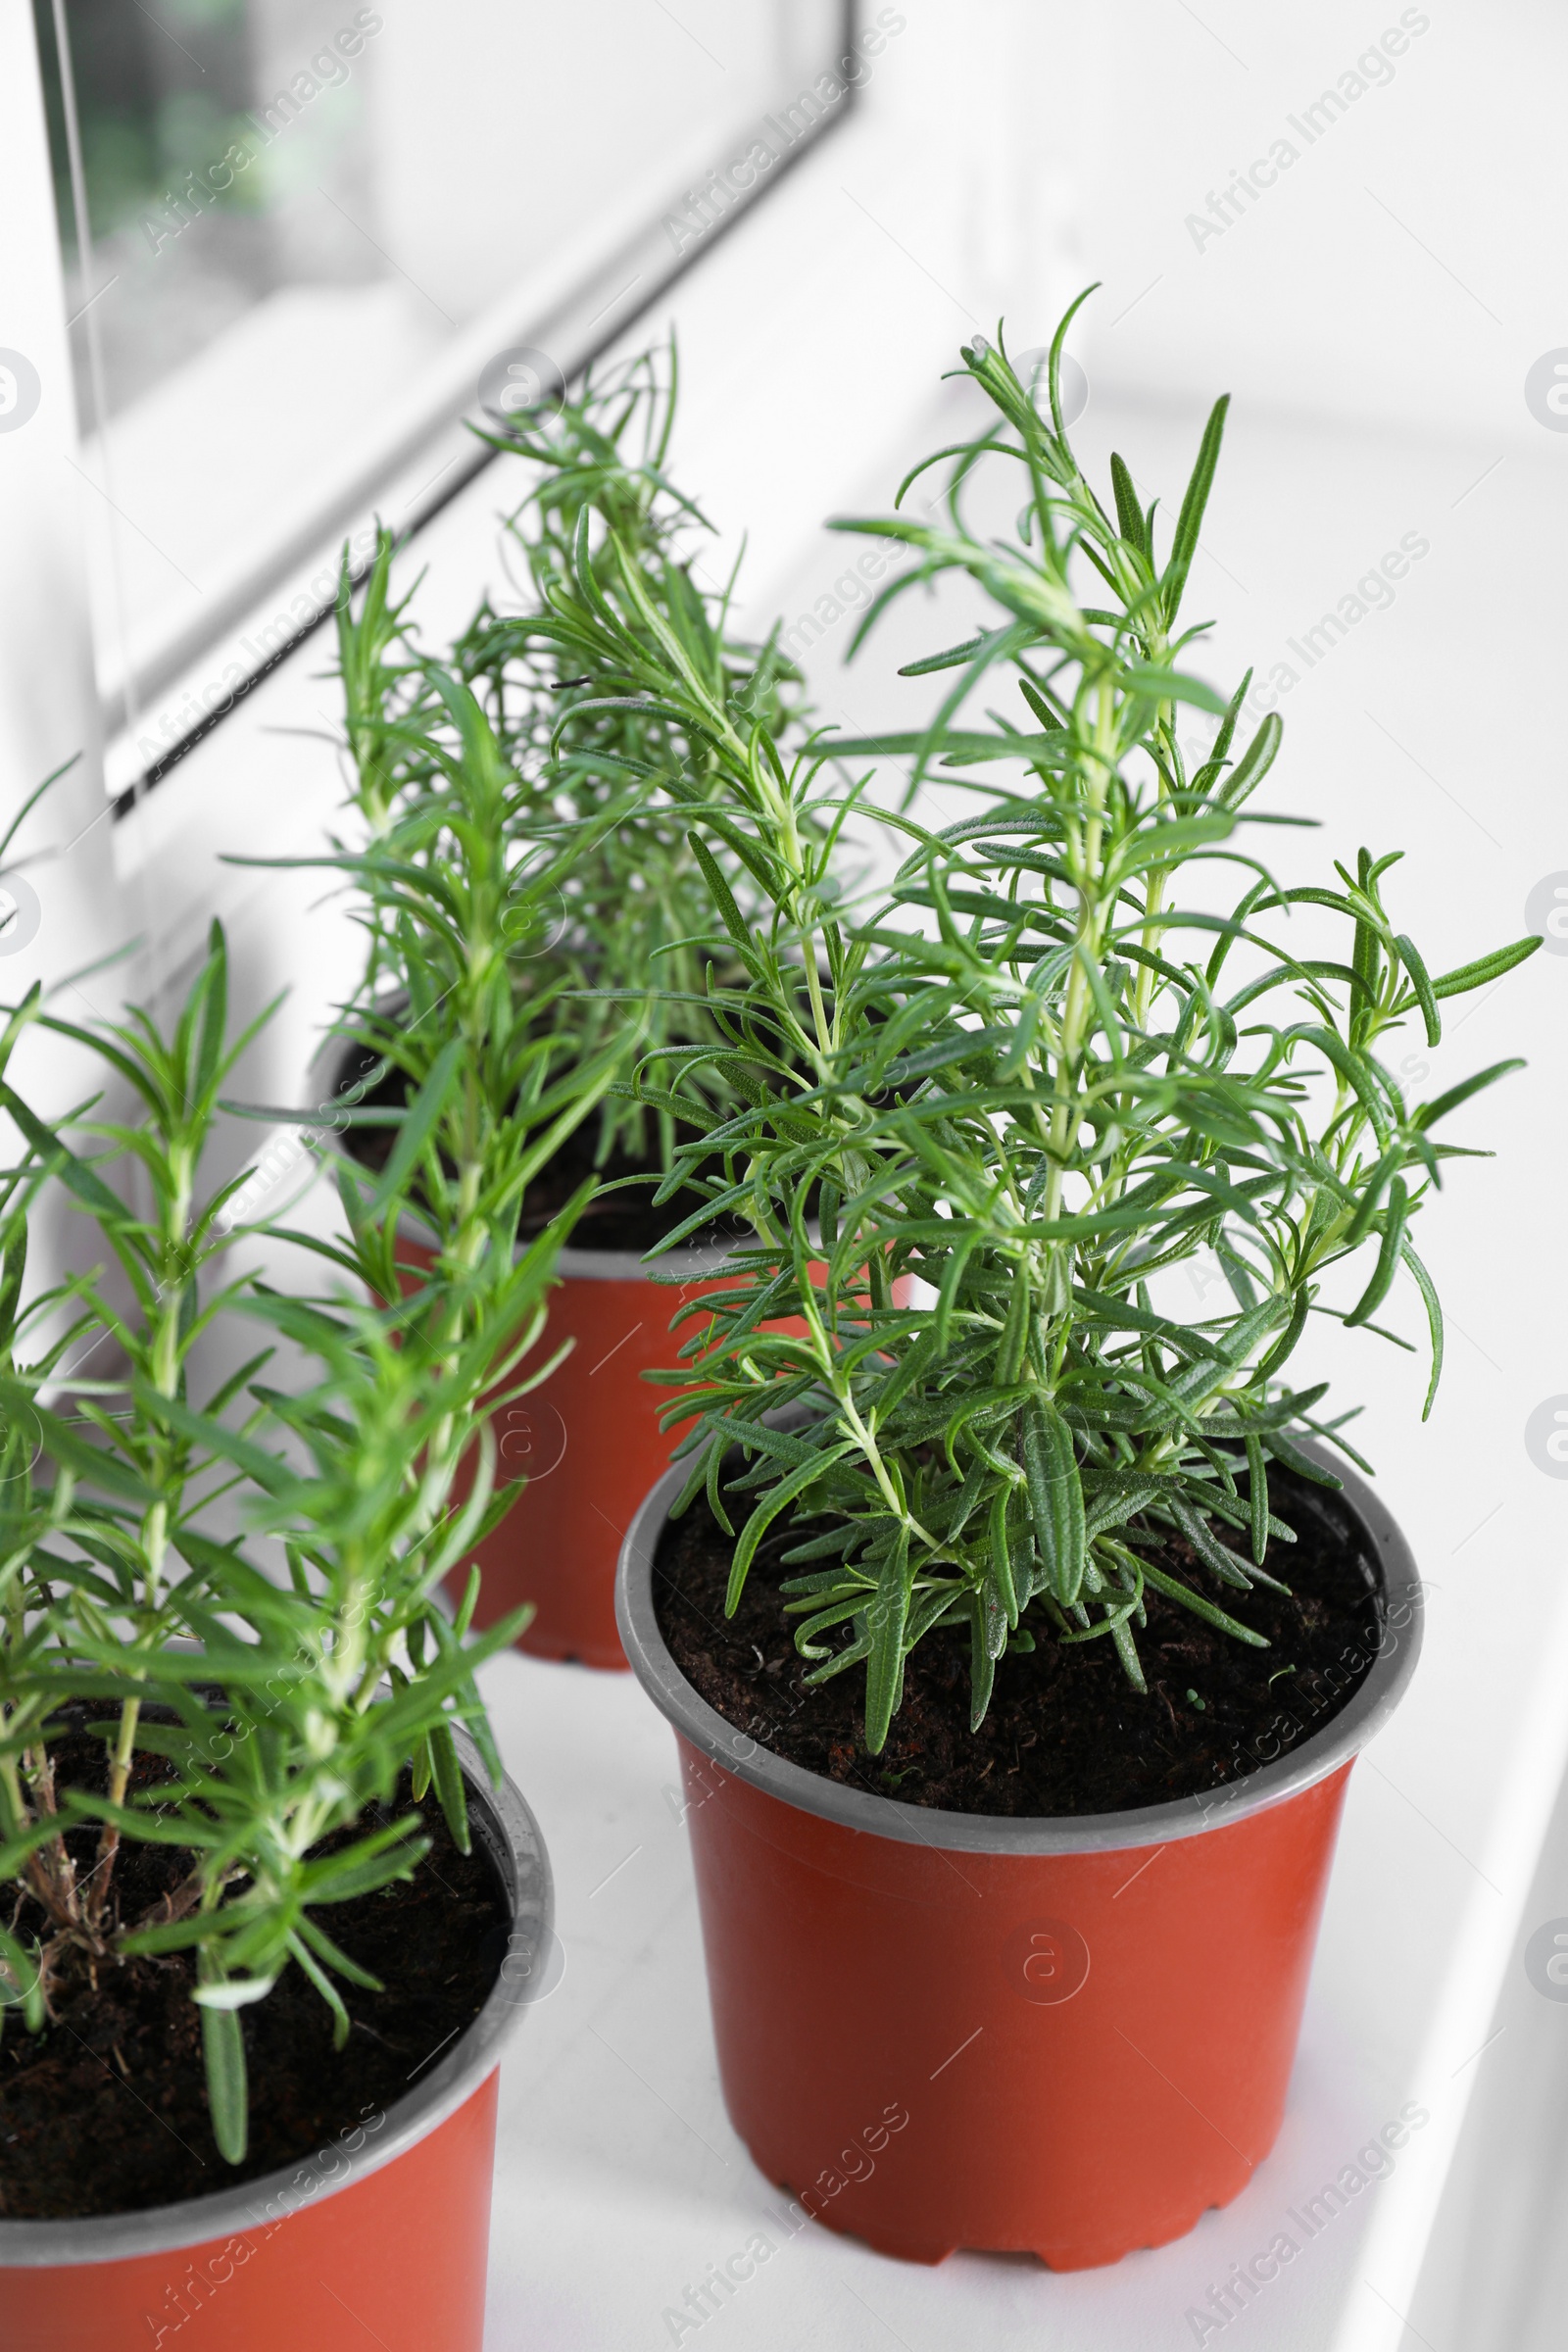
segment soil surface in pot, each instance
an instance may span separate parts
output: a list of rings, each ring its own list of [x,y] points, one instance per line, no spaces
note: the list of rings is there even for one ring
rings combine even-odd
[[[374,2124],[483,2007],[505,1958],[510,1913],[504,1887],[477,1836],[467,1858],[457,1851],[432,1793],[420,1807],[401,1799],[396,1816],[417,1811],[432,1844],[413,1880],[332,1907],[320,1915],[330,1936],[387,1988],[375,1993],[336,1980],[353,2024],[344,2049],[334,2050],[331,2014],[296,1964],[287,1968],[268,1997],[242,2010],[250,2096],[250,2143],[244,2163],[228,2166],[214,2143],[207,2103],[199,2012],[189,1995],[195,1968],[188,1952],[98,1966],[96,1989],[84,1964],[65,1970],[52,1990],[53,2022],[29,2035],[17,2009],[0,2010],[0,2218],[74,2218],[141,2210],[209,2194],[298,2161]],[[115,1865],[115,1905],[122,1922],[137,1921],[184,1879],[190,1856],[181,1848],[124,1845]],[[70,1737],[53,1747],[62,1784],[88,1787],[104,1753],[102,1743]],[[96,1830],[69,1834],[81,1879],[93,1866]],[[24,1936],[39,1931],[42,1915],[25,1903],[17,1924]],[[150,1758],[137,1758],[140,1786],[163,1774]]]
[[[644,1180],[593,1200],[573,1227],[569,1247],[580,1250],[642,1253],[653,1248],[702,1205],[703,1195],[688,1186],[662,1204],[654,1204],[660,1168],[617,1148],[605,1162],[595,1165],[600,1126],[592,1113],[543,1168],[523,1196],[518,1226],[519,1240],[534,1239],[592,1175],[607,1185],[635,1177]],[[398,1130],[369,1124],[344,1128],[344,1147],[359,1163],[379,1174],[390,1155]],[[359,1099],[364,1108],[401,1107],[408,1098],[403,1072],[388,1071]],[[708,1247],[753,1240],[752,1229],[736,1219],[705,1226],[689,1235],[682,1247]],[[338,1079],[338,1092],[346,1091],[375,1060],[361,1047],[348,1052]]]
[[[944,1629],[926,1637],[907,1659],[904,1697],[881,1757],[865,1754],[860,1669],[809,1688],[777,1586],[793,1572],[778,1558],[813,1527],[781,1522],[760,1544],[734,1619],[724,1619],[724,1598],[732,1546],[701,1494],[682,1519],[665,1525],[654,1571],[656,1615],[669,1650],[690,1683],[714,1710],[773,1752],[816,1774],[918,1805],[989,1816],[1077,1816],[1117,1811],[1203,1793],[1287,1751],[1338,1712],[1373,1664],[1380,1640],[1373,1569],[1357,1522],[1336,1494],[1276,1470],[1270,1481],[1271,1508],[1298,1533],[1294,1546],[1272,1541],[1265,1567],[1292,1591],[1236,1592],[1203,1568],[1180,1538],[1146,1551],[1269,1641],[1266,1651],[1236,1642],[1162,1595],[1148,1592],[1149,1628],[1137,1638],[1149,1695],[1130,1687],[1108,1639],[1063,1646],[1039,1625],[1033,1651],[1007,1651],[998,1663],[991,1708],[978,1734],[969,1732],[968,1632]]]

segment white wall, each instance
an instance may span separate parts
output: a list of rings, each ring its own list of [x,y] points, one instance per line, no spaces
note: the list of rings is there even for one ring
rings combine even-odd
[[[1568,22],[1547,0],[1325,1],[1266,8],[1254,0],[1207,0],[1196,11],[1167,0],[1131,0],[1084,15],[1082,73],[1074,87],[1046,96],[1039,146],[1069,147],[1077,199],[1076,237],[1086,275],[1106,281],[1095,308],[1094,366],[1106,381],[1163,391],[1230,390],[1297,411],[1383,420],[1401,430],[1473,432],[1500,452],[1538,438],[1522,393],[1526,371],[1544,351],[1568,342],[1562,284],[1560,156]],[[1230,223],[1214,232],[1203,220],[1209,201],[1261,159],[1274,183],[1235,197]],[[1345,109],[1307,116],[1328,91]]]

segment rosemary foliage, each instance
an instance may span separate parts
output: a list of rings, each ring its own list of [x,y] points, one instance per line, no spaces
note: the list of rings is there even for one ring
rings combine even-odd
[[[169,1036],[139,1007],[119,1024],[84,1029],[44,1011],[36,990],[0,1034],[0,1100],[24,1147],[0,1188],[0,1876],[16,1892],[0,1934],[0,2012],[43,2032],[102,1970],[137,1954],[193,1951],[214,2133],[227,2160],[246,2152],[247,2082],[239,2012],[297,1963],[348,2034],[342,1984],[374,1985],[322,1924],[332,1905],[411,1875],[426,1849],[415,1816],[369,1823],[411,1762],[416,1798],[433,1785],[460,1846],[469,1835],[452,1726],[466,1724],[497,1778],[501,1771],[473,1677],[481,1660],[516,1637],[523,1612],[472,1637],[475,1574],[455,1624],[435,1605],[435,1588],[502,1514],[493,1437],[473,1408],[484,1392],[528,1387],[561,1231],[518,1254],[497,1192],[472,1187],[449,1255],[398,1272],[398,1227],[417,1151],[396,1151],[377,1184],[342,1169],[348,1237],[323,1251],[357,1281],[325,1298],[281,1296],[224,1262],[251,1226],[234,1221],[248,1172],[216,1186],[207,1172],[225,1081],[254,1029],[230,1035],[223,935],[215,925],[208,959]],[[38,1117],[3,1075],[29,1023],[87,1048],[130,1108],[115,1117],[93,1102],[55,1127]],[[45,1188],[62,1188],[90,1223],[103,1262],[29,1302],[24,1299],[27,1220]],[[123,1916],[117,1859],[128,1841],[182,1848],[185,1874],[147,1917]],[[202,1345],[225,1323],[260,1343],[239,1368],[203,1393]],[[280,1391],[264,1377],[281,1342],[306,1364],[305,1383]],[[102,1745],[103,1770],[63,1771],[66,1736]],[[416,1103],[400,1142],[433,1123],[446,1096],[433,1087]]]
[[[487,599],[439,667],[418,652],[408,598],[394,605],[389,583],[393,547],[384,536],[357,612],[346,580],[338,611],[339,665],[359,804],[369,835],[418,841],[416,856],[438,863],[445,853],[439,824],[454,765],[472,746],[455,725],[447,676],[470,692],[507,779],[502,820],[508,858],[519,865],[564,849],[543,929],[515,943],[512,976],[520,1015],[554,1038],[560,1061],[588,1061],[618,1039],[623,1067],[597,1109],[596,1164],[669,1166],[676,1137],[673,1114],[628,1084],[640,1051],[665,1093],[690,1093],[701,1107],[736,1100],[718,1062],[669,1051],[720,1043],[705,1007],[710,956],[699,942],[710,927],[708,888],[662,776],[701,774],[708,755],[662,713],[636,706],[625,669],[604,667],[598,643],[583,643],[557,596],[564,581],[601,582],[612,544],[634,550],[648,602],[635,626],[648,642],[681,641],[703,662],[705,675],[776,737],[800,729],[796,673],[773,640],[759,648],[737,639],[729,621],[730,584],[703,585],[702,535],[710,528],[667,468],[679,378],[673,345],[590,383],[552,419],[520,419],[492,445],[527,463],[533,485],[506,525],[503,544],[516,569],[517,610],[498,611]],[[405,985],[396,937],[376,933],[365,1001]],[[745,870],[729,865],[729,884],[745,898]]]
[[[1081,473],[1062,423],[1057,377],[1066,319],[1053,346],[1047,413],[999,349],[976,338],[962,366],[995,414],[988,431],[913,469],[946,466],[945,498],[929,522],[894,514],[836,525],[902,543],[910,558],[861,624],[918,586],[956,573],[991,601],[987,624],[902,673],[953,675],[929,723],[856,742],[820,737],[790,761],[673,627],[635,629],[649,600],[641,550],[611,528],[597,572],[572,571],[570,641],[680,739],[707,748],[701,789],[669,770],[712,892],[712,940],[745,975],[712,999],[729,1069],[753,1073],[749,1099],[682,1144],[669,1179],[704,1191],[703,1216],[745,1216],[756,1231],[743,1285],[679,1309],[684,1339],[669,1418],[691,1461],[682,1509],[702,1488],[733,1539],[730,1608],[775,1522],[791,1530],[784,1594],[814,1680],[863,1669],[865,1745],[882,1748],[911,1649],[938,1627],[967,1628],[976,1728],[1008,1645],[1109,1641],[1135,1690],[1151,1590],[1245,1643],[1267,1646],[1235,1611],[1294,1539],[1271,1496],[1271,1470],[1338,1484],[1298,1444],[1303,1432],[1350,1451],[1316,1381],[1295,1385],[1293,1363],[1314,1313],[1396,1338],[1375,1321],[1399,1277],[1426,1313],[1435,1392],[1444,1348],[1441,1307],[1412,1232],[1455,1149],[1434,1140],[1440,1121],[1516,1063],[1498,1062],[1423,1103],[1408,1102],[1379,1050],[1412,1018],[1438,1043],[1444,1001],[1492,982],[1537,947],[1530,938],[1437,974],[1385,901],[1395,858],[1362,851],[1320,885],[1282,887],[1251,843],[1250,802],[1280,748],[1277,715],[1242,739],[1249,677],[1223,699],[1184,666],[1198,629],[1180,616],[1226,416],[1217,403],[1169,535],[1114,456],[1107,505]],[[853,911],[837,883],[842,826],[868,790],[843,763],[875,756],[966,784],[976,812],[933,831],[905,806],[876,812],[907,845],[885,902]],[[967,519],[978,472],[1010,467],[1022,505],[1011,537],[982,536]],[[1223,1308],[1189,1320],[1172,1309],[1171,1274],[1211,1250],[1229,1286]],[[1210,753],[1190,769],[1176,729],[1184,706],[1218,722]],[[720,855],[745,867],[766,912],[760,925],[726,889]],[[1240,893],[1219,912],[1183,885],[1228,867]],[[980,726],[961,715],[982,686],[1002,703]]]

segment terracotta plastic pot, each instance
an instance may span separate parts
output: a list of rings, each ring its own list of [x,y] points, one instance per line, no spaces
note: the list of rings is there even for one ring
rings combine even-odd
[[[354,2352],[378,2342],[385,2352],[482,2352],[499,2058],[529,2001],[545,1988],[553,1905],[549,1863],[535,1820],[510,1780],[494,1791],[471,1743],[458,1732],[474,1831],[497,1862],[511,1898],[512,1930],[500,1979],[478,2018],[390,2109],[372,2113],[296,2165],[181,2204],[85,2220],[0,2220],[0,2345],[8,2352]]]
[[[628,1664],[615,1620],[615,1566],[626,1532],[654,1481],[664,1473],[681,1431],[662,1432],[658,1424],[673,1393],[643,1378],[645,1371],[671,1366],[693,1326],[670,1335],[669,1322],[686,1300],[732,1287],[739,1278],[722,1272],[734,1244],[670,1252],[656,1260],[660,1281],[636,1253],[565,1249],[558,1258],[563,1280],[550,1296],[548,1326],[539,1348],[547,1354],[570,1338],[573,1349],[541,1386],[502,1410],[497,1454],[513,1475],[523,1470],[527,1482],[503,1522],[471,1556],[483,1573],[474,1622],[484,1627],[526,1600],[536,1611],[516,1645],[531,1654],[621,1670]],[[794,1317],[768,1320],[761,1329],[799,1335],[805,1326]],[[447,1580],[455,1597],[465,1591],[469,1563],[465,1560]],[[893,1284],[894,1302],[904,1302],[907,1281]]]
[[[495,1417],[500,1473],[527,1480],[505,1519],[473,1553],[483,1575],[474,1623],[485,1627],[525,1601],[536,1611],[517,1645],[531,1654],[621,1671],[626,1665],[613,1610],[615,1564],[625,1532],[651,1484],[666,1469],[677,1435],[662,1433],[658,1417],[671,1395],[641,1376],[673,1360],[669,1319],[693,1294],[724,1287],[725,1248],[671,1252],[657,1263],[680,1282],[656,1281],[636,1253],[566,1249],[558,1259],[562,1280],[550,1294],[548,1326],[538,1349],[546,1356],[569,1339],[571,1350],[546,1381]],[[465,1560],[447,1581],[455,1595],[463,1593],[470,1562]],[[412,1240],[403,1249],[412,1263],[426,1255]]]
[[[1203,1796],[1111,1815],[1013,1820],[920,1808],[817,1776],[764,1749],[710,1709],[681,1675],[662,1641],[653,1607],[653,1557],[679,1482],[662,1478],[630,1527],[616,1587],[622,1638],[634,1672],[676,1730],[683,1769],[719,2065],[729,2115],[762,2172],[828,2226],[896,2255],[935,2263],[956,2248],[1032,2252],[1055,2270],[1096,2266],[1177,2237],[1243,2188],[1279,2131],[1349,1762],[1402,1694],[1420,1645],[1420,1581],[1400,1533],[1362,1482],[1342,1471],[1381,1608],[1371,1670],[1336,1715],[1333,1686],[1296,1690],[1244,1776]]]
[[[561,1281],[549,1296],[549,1320],[538,1349],[546,1357],[568,1339],[572,1348],[546,1381],[494,1415],[501,1470],[527,1480],[501,1525],[446,1580],[458,1599],[476,1561],[483,1580],[473,1622],[483,1628],[526,1601],[535,1612],[516,1644],[527,1653],[614,1671],[628,1665],[615,1623],[615,1567],[625,1533],[652,1483],[666,1470],[680,1432],[662,1433],[659,1419],[672,1393],[644,1379],[645,1371],[670,1366],[691,1326],[671,1336],[669,1321],[687,1299],[730,1287],[737,1278],[723,1273],[731,1245],[670,1252],[655,1262],[662,1278],[657,1281],[637,1253],[566,1249],[558,1257]],[[766,1324],[765,1329],[799,1332],[802,1324],[793,1317]],[[411,1262],[429,1258],[411,1239],[402,1246]],[[467,1492],[469,1465],[457,1482],[460,1496]]]

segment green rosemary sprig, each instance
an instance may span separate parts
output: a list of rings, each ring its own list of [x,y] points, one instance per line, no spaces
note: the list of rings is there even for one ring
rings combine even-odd
[[[732,1608],[768,1531],[788,1529],[786,1597],[816,1680],[863,1667],[867,1747],[883,1746],[911,1649],[938,1626],[967,1628],[976,1728],[1009,1642],[1110,1641],[1135,1690],[1150,1590],[1255,1645],[1262,1638],[1233,1613],[1291,1532],[1272,1507],[1271,1470],[1336,1483],[1299,1449],[1302,1432],[1351,1451],[1317,1381],[1294,1383],[1295,1356],[1313,1314],[1375,1330],[1396,1279],[1413,1291],[1429,1326],[1433,1393],[1442,1363],[1442,1311],[1412,1232],[1455,1151],[1435,1141],[1437,1123],[1517,1063],[1500,1062],[1424,1103],[1409,1103],[1379,1051],[1411,1018],[1437,1042],[1445,999],[1488,983],[1534,951],[1533,939],[1436,972],[1385,905],[1390,858],[1363,851],[1319,887],[1282,887],[1261,854],[1251,799],[1280,748],[1278,718],[1241,735],[1250,676],[1224,698],[1196,676],[1182,607],[1224,429],[1218,402],[1168,535],[1114,457],[1107,504],[1083,477],[1062,423],[1057,376],[1065,319],[1053,348],[1045,414],[998,346],[967,347],[962,370],[993,407],[990,428],[938,458],[948,474],[939,513],[839,524],[903,544],[910,559],[870,611],[955,572],[990,599],[992,618],[905,674],[953,673],[952,688],[926,722],[856,742],[822,736],[791,761],[700,662],[680,625],[654,628],[642,551],[612,529],[597,572],[579,563],[554,602],[579,653],[624,670],[639,710],[706,754],[701,786],[664,771],[710,861],[711,946],[745,974],[723,994],[721,1067],[743,1054],[755,1081],[746,1100],[677,1151],[670,1174],[756,1230],[747,1283],[679,1311],[685,1342],[668,1417],[733,1544]],[[879,811],[908,851],[881,906],[852,913],[837,881],[840,832],[866,790],[850,761],[906,763],[904,807]],[[1011,538],[984,537],[967,518],[976,475],[1010,468],[1022,503]],[[1221,1309],[1184,1316],[1171,1275],[1210,1251],[1227,1285]],[[929,773],[964,783],[975,813],[933,830],[911,811]],[[1190,770],[1176,729],[1184,706],[1217,722],[1211,752]],[[761,899],[761,919],[732,903],[717,858],[742,865]],[[1223,912],[1183,885],[1226,866],[1241,878]],[[964,716],[982,689],[1000,706],[979,725]]]

